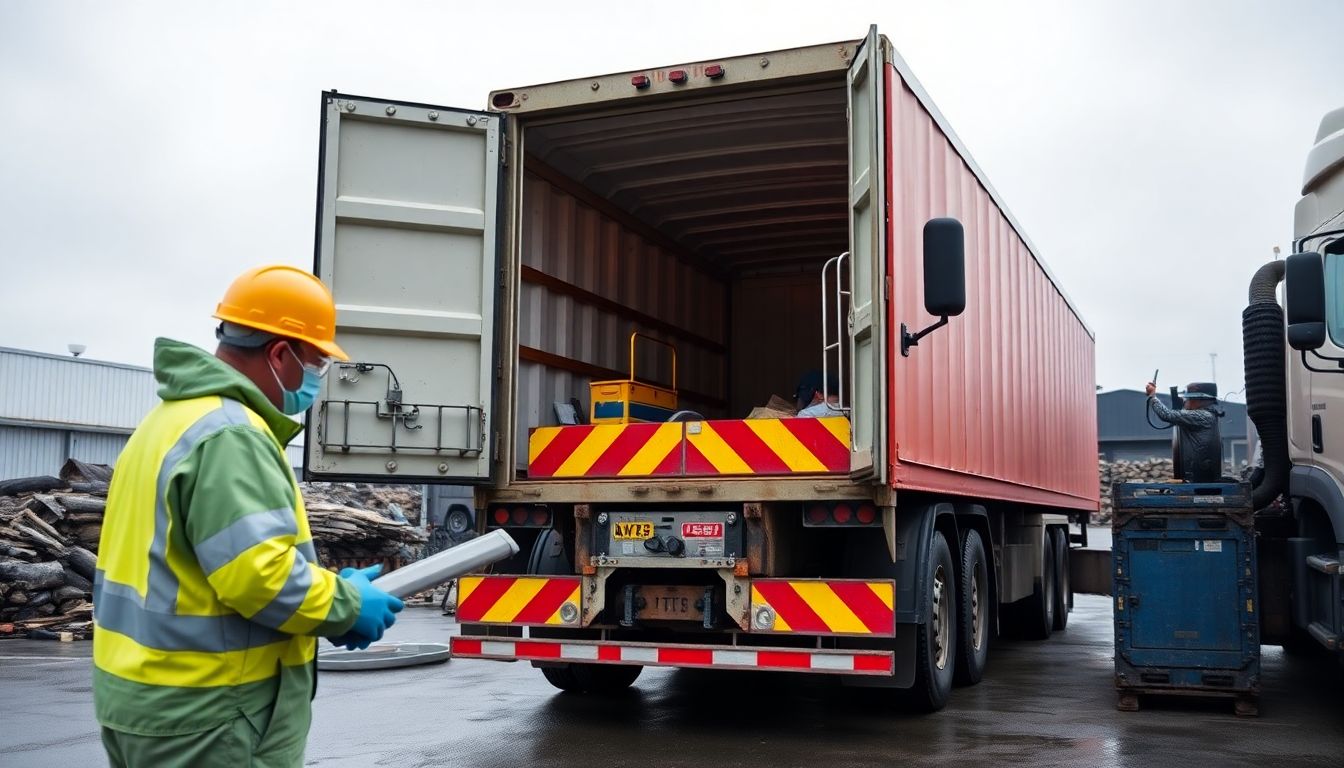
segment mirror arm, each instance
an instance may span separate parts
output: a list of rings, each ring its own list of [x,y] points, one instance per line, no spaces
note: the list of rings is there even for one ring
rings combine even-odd
[[[903,357],[908,357],[910,347],[916,346],[920,340],[932,332],[948,324],[949,322],[949,316],[943,315],[939,321],[921,330],[917,333],[911,335],[905,323],[901,323],[901,353]]]
[[[1300,351],[1303,364],[1309,371],[1320,373],[1339,374],[1344,374],[1344,358],[1333,358],[1323,356],[1311,349],[1313,356],[1324,361],[1336,363],[1337,369],[1324,369],[1312,367],[1308,361],[1306,349]]]

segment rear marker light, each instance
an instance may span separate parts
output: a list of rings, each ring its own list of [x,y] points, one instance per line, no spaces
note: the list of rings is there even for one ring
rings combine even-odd
[[[533,525],[540,526],[546,525],[549,521],[549,514],[547,510],[543,508],[533,509],[531,516],[531,521]]]
[[[528,513],[526,509],[522,507],[515,507],[512,512],[512,522],[516,525],[523,525],[527,523],[528,519]]]
[[[670,81],[676,84],[683,84],[687,82],[689,78],[688,72],[685,70],[673,70],[668,73],[668,77]]]
[[[861,524],[867,525],[873,523],[875,519],[875,510],[873,506],[865,504],[859,507],[855,514],[856,520]]]
[[[631,78],[632,85],[637,89],[641,89],[648,88],[651,84],[651,79],[646,75],[636,75]]]
[[[822,505],[816,505],[809,508],[807,512],[807,517],[809,522],[814,525],[820,525],[825,523],[829,515],[827,508]]]
[[[853,514],[851,508],[845,504],[837,504],[833,510],[832,515],[836,523],[844,524],[849,522]]]
[[[493,510],[493,518],[496,525],[504,525],[508,523],[510,515],[508,508],[500,507]]]
[[[704,73],[707,78],[716,79],[723,77],[725,73],[725,68],[721,65],[716,64],[714,65],[705,66]]]

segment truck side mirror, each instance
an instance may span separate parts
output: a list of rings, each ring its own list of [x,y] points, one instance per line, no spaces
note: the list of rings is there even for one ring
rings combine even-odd
[[[937,317],[957,316],[963,313],[966,303],[964,232],[961,222],[954,218],[936,218],[928,221],[923,230],[924,303],[927,313]]]
[[[918,333],[911,333],[903,322],[901,328],[901,354],[908,357],[910,347],[916,346],[921,338],[948,324],[949,317],[963,314],[966,304],[964,230],[960,221],[954,218],[936,218],[928,221],[923,230],[924,303],[926,312],[941,319]]]
[[[1319,349],[1325,342],[1326,334],[1325,311],[1325,286],[1322,256],[1316,252],[1304,252],[1290,255],[1286,261],[1285,277],[1286,293],[1287,339],[1293,349],[1302,351]]]

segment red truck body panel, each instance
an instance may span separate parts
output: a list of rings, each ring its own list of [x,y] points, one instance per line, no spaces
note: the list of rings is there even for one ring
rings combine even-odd
[[[1090,510],[1099,506],[1093,337],[971,167],[894,66],[886,66],[888,262],[891,287],[889,304],[888,475],[894,488]],[[922,227],[931,217],[957,217],[965,226],[967,311],[903,358],[900,353],[900,323],[917,330],[935,321],[923,308]]]

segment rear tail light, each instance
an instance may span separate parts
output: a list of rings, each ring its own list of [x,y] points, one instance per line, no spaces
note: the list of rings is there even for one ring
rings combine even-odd
[[[717,64],[705,66],[704,73],[707,78],[716,79],[723,77],[725,73],[724,66]]]
[[[806,505],[803,509],[803,527],[837,527],[876,526],[882,524],[876,506],[870,502],[840,501],[842,502],[816,502]]]
[[[876,509],[870,504],[861,504],[855,512],[855,517],[858,523],[865,525],[873,523],[876,518]]]
[[[631,78],[632,85],[637,89],[643,89],[648,88],[651,84],[651,80],[649,76],[645,75],[636,75]]]
[[[553,512],[547,505],[522,505],[513,507],[501,506],[492,508],[489,517],[491,527],[537,528],[550,527],[553,521]]]
[[[679,69],[677,70],[671,70],[668,74],[669,80],[675,84],[685,84],[689,79],[688,71]]]

